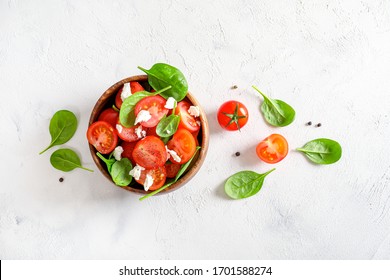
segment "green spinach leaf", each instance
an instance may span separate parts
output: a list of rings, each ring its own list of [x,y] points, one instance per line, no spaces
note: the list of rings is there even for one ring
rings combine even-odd
[[[171,97],[175,98],[178,102],[185,98],[188,90],[188,85],[186,80],[182,72],[178,69],[170,65],[163,63],[156,63],[148,70],[143,68],[139,66],[138,68],[143,71],[148,75],[148,81],[151,86],[157,91],[171,85],[171,89],[170,89],[160,94],[167,99]]]
[[[256,86],[251,86],[262,95],[265,101],[262,103],[260,108],[265,119],[270,125],[277,127],[281,127],[286,126],[290,124],[294,121],[295,117],[295,110],[288,104],[281,100],[272,99],[263,94]]]
[[[333,140],[324,138],[320,138],[311,141],[305,144],[302,148],[298,148],[297,150],[304,153],[308,159],[315,163],[320,164],[331,164],[337,162],[341,158],[342,154],[342,149],[339,143]]]
[[[110,174],[115,184],[119,186],[126,186],[130,184],[132,180],[132,176],[128,174],[132,168],[132,166],[131,161],[127,158],[123,158],[119,161],[116,161],[112,166]]]
[[[264,174],[260,174],[252,171],[241,171],[229,177],[225,183],[225,191],[228,196],[234,199],[240,199],[247,198],[254,195],[259,192],[262,187],[264,180],[267,175],[275,170],[274,168]]]
[[[177,131],[180,121],[180,116],[175,114],[176,105],[176,101],[175,100],[175,105],[170,116],[167,117],[166,115],[160,120],[156,128],[156,132],[158,136],[162,137],[164,139],[163,141],[171,136]]]
[[[111,157],[112,153],[111,154],[109,158],[107,160],[101,153],[97,152],[96,155],[106,164],[108,172],[111,174],[111,170],[113,165],[116,161],[116,159]]]
[[[71,112],[67,110],[60,110],[55,113],[50,121],[49,130],[52,140],[48,147],[43,150],[38,154],[42,154],[53,146],[63,144],[70,140],[76,131],[77,127],[77,119],[75,115]]]
[[[80,168],[88,171],[93,172],[93,170],[83,167],[81,164],[80,158],[78,156],[73,150],[69,149],[59,149],[53,153],[50,158],[50,161],[53,167],[59,170],[67,172],[71,171],[76,168]]]
[[[134,108],[135,110],[135,105],[142,99],[149,96],[154,96],[163,92],[171,88],[171,86],[168,86],[156,92],[154,92],[140,91],[133,94],[126,98],[123,103],[119,112],[119,116],[120,122],[123,126],[128,127],[134,126],[135,119]]]
[[[174,180],[170,181],[160,188],[144,196],[139,199],[141,201],[158,193],[164,190],[179,180],[179,179],[187,170],[194,158],[197,153],[198,150],[202,148],[199,146],[197,146],[194,154],[189,161],[182,165],[177,174]]]

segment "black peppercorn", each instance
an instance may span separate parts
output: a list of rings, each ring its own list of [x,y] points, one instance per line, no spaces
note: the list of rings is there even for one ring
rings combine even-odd
[[[60,179],[59,177],[59,182],[63,182],[64,180],[64,178],[62,176]]]
[[[312,122],[310,121],[305,124],[309,126],[312,125]]]
[[[239,157],[237,156],[240,156],[240,152],[236,152],[235,155],[235,156]]]
[[[323,124],[319,123],[315,126],[317,127],[321,127],[322,125]]]

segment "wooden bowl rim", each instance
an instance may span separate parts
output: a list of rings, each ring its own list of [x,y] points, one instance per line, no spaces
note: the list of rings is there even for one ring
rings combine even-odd
[[[166,194],[183,186],[191,180],[200,169],[205,159],[208,150],[209,142],[209,127],[206,115],[196,98],[189,92],[188,92],[186,97],[190,100],[192,104],[199,107],[200,111],[200,117],[202,136],[201,150],[196,153],[195,160],[191,165],[189,170],[175,183],[166,189],[158,193],[157,195]],[[147,75],[137,75],[135,76],[127,77],[115,83],[104,92],[97,101],[91,113],[88,125],[89,126],[98,119],[99,114],[105,106],[107,102],[120,88],[123,84],[134,81],[141,82],[147,81]],[[98,168],[107,179],[115,186],[119,187],[113,181],[107,170],[103,166],[101,160],[97,157],[95,148],[90,143],[89,145],[90,152],[95,163]],[[145,195],[151,192],[138,189],[127,186],[123,187],[120,187],[128,191],[142,195]]]

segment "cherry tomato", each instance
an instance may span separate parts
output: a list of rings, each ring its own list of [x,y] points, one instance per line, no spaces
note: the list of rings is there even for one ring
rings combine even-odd
[[[100,121],[105,121],[109,123],[114,127],[116,126],[117,121],[119,117],[119,112],[116,111],[112,108],[107,108],[101,113],[98,119]]]
[[[147,129],[146,134],[146,135],[150,136],[154,136],[159,137],[156,132],[156,127],[158,126],[153,126],[155,127],[151,127]]]
[[[123,149],[123,151],[121,155],[123,158],[127,158],[131,161],[134,166],[135,164],[135,162],[132,156],[132,153],[134,149],[137,142],[127,142],[125,141],[121,143],[121,145]]]
[[[163,116],[167,114],[169,110],[168,109],[164,107],[166,103],[166,100],[162,97],[157,95],[155,96],[151,96],[143,98],[143,99],[136,104],[134,111],[136,117],[141,110],[148,110],[152,118],[145,122],[141,122],[141,124],[145,127],[152,127],[156,126]]]
[[[180,115],[180,119],[179,128],[184,128],[190,131],[191,132],[195,132],[199,130],[200,129],[200,125],[198,123],[200,118],[190,115],[188,111],[191,105],[191,104],[185,101],[180,101],[177,105],[175,113],[178,115]]]
[[[226,102],[221,105],[218,111],[217,116],[218,121],[221,127],[227,130],[232,131],[240,130],[244,126],[246,125],[249,116],[248,111],[245,105],[237,101],[232,100]]]
[[[113,151],[117,145],[118,141],[118,138],[113,127],[108,122],[102,121],[93,122],[89,127],[87,131],[87,136],[88,142],[92,145],[102,154],[107,154]]]
[[[181,165],[179,164],[166,162],[168,163],[165,164],[166,174],[167,172],[166,177],[169,178],[175,178],[181,167]]]
[[[146,169],[141,172],[141,173],[140,179],[136,180],[139,184],[143,185],[146,179],[146,175],[150,175],[151,176],[153,180],[153,184],[150,186],[149,190],[153,191],[154,190],[158,189],[163,186],[166,180],[166,171],[164,166],[160,166],[152,169]]]
[[[146,136],[146,137],[138,141],[133,151],[132,155],[135,162],[146,169],[152,169],[160,166],[164,166],[167,159],[167,154],[165,146],[161,139],[157,137],[153,136]]]
[[[143,91],[145,89],[137,82],[130,82],[130,87],[132,95],[133,94],[139,91]],[[122,97],[121,99],[121,95],[123,88],[123,86],[118,92],[116,95],[115,102],[115,106],[119,109],[120,109],[123,102]]]
[[[179,162],[174,160],[172,156],[171,155],[170,160],[174,163],[183,164],[189,161],[194,154],[196,150],[196,142],[194,136],[188,130],[184,129],[178,129],[176,133],[173,135],[172,139],[168,141],[167,145],[168,149],[175,151],[177,154],[181,159]]]
[[[135,131],[140,125],[138,125],[127,128],[120,124],[119,119],[117,121],[116,127],[117,135],[123,140],[129,142],[134,142],[138,140],[139,140],[139,138]]]
[[[264,162],[273,164],[278,162],[285,158],[288,153],[288,144],[286,140],[282,135],[276,134],[272,134],[259,143],[256,148],[256,152],[259,158]]]

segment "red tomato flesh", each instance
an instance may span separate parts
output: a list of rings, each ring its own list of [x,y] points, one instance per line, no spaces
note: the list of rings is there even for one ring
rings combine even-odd
[[[150,186],[149,190],[151,191],[156,190],[163,186],[166,180],[166,171],[164,166],[160,166],[152,169],[146,169],[141,172],[141,177],[137,180],[136,180],[139,184],[144,185],[146,179],[146,175],[150,175],[151,176],[153,180],[153,184]]]
[[[146,169],[152,169],[164,165],[167,160],[167,154],[164,143],[160,138],[153,136],[146,136],[146,137],[138,141],[133,151],[132,155],[135,162]]]
[[[144,121],[140,124],[145,127],[152,127],[156,126],[163,116],[167,114],[169,110],[168,109],[164,107],[166,103],[166,101],[163,97],[156,95],[157,96],[152,96],[146,97],[139,101],[136,105],[134,111],[135,115],[137,116],[140,111],[143,110],[149,111],[151,117],[148,121]]]
[[[273,134],[266,138],[257,145],[256,150],[257,156],[263,161],[267,163],[273,164],[278,162],[285,158],[288,153],[288,143],[286,139],[281,135],[277,134]]]
[[[118,122],[116,126],[116,131],[120,139],[124,140],[122,141],[133,142],[134,142],[140,139],[139,138],[135,131],[140,125],[138,125],[131,127],[127,128],[120,124],[120,123],[118,118]]]
[[[139,91],[144,91],[144,88],[137,82],[130,82],[130,89],[132,94],[133,94]],[[116,95],[115,100],[115,106],[119,109],[121,108],[123,101],[121,97],[121,92],[122,94],[123,86],[118,92]]]
[[[183,128],[188,130],[191,132],[195,132],[199,130],[200,129],[200,125],[198,123],[200,118],[190,115],[188,111],[191,105],[191,104],[185,101],[180,101],[177,105],[175,113],[180,116],[180,119],[179,128]]]
[[[166,174],[167,172],[166,177],[169,178],[175,178],[181,167],[181,164],[169,163],[168,162],[165,164]]]
[[[170,159],[173,163],[182,164],[183,164],[189,161],[194,154],[196,150],[196,142],[194,136],[188,130],[184,129],[178,129],[176,133],[173,135],[172,139],[168,141],[167,145],[168,149],[173,150],[174,150],[181,159],[179,162],[174,160],[172,156],[171,155]]]
[[[92,123],[89,127],[87,131],[87,136],[88,142],[92,145],[102,154],[107,154],[113,151],[117,145],[118,141],[118,138],[112,125],[107,122],[103,121],[99,121]]]
[[[101,121],[105,121],[109,123],[114,127],[116,126],[117,121],[119,117],[119,112],[116,111],[112,108],[107,108],[100,114],[98,120]]]
[[[127,142],[125,141],[121,143],[121,145],[123,149],[123,151],[121,155],[123,158],[127,158],[132,162],[133,166],[136,164],[132,156],[132,153],[137,143],[138,142]]]

